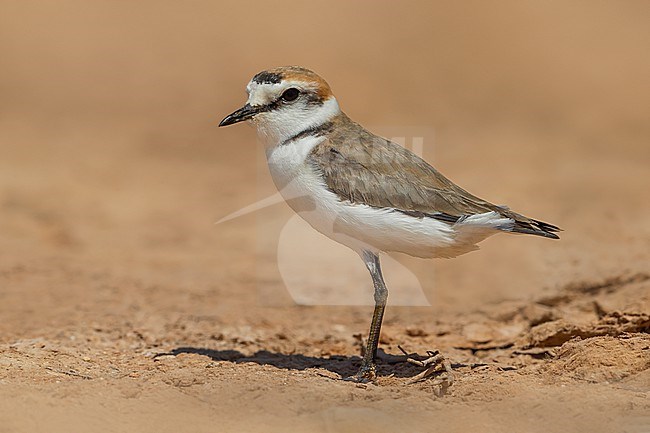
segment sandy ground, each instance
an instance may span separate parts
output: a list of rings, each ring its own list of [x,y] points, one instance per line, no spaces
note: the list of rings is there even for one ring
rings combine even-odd
[[[650,432],[650,169],[648,6],[647,2],[467,2],[448,4],[343,3],[318,9],[297,3],[271,2],[223,6],[202,1],[185,6],[166,3],[4,2],[0,8],[0,432],[165,432],[320,431]],[[289,63],[313,67],[328,79],[348,115],[375,130],[424,136],[424,156],[455,181],[476,194],[564,228],[560,242],[514,235],[489,238],[479,251],[454,260],[424,261],[397,255],[386,280],[398,291],[401,271],[431,306],[395,305],[388,308],[381,343],[378,383],[358,385],[340,380],[356,370],[372,307],[349,305],[296,305],[296,291],[326,294],[335,289],[357,300],[364,288],[338,266],[313,262],[323,247],[307,240],[277,246],[291,213],[283,203],[216,226],[213,222],[274,192],[251,128],[216,129],[216,122],[243,102],[244,83],[258,70]],[[422,369],[404,362],[398,344],[414,355],[437,349],[453,363],[455,382],[444,390],[432,380],[409,384]],[[327,254],[344,257],[347,251],[334,249]]]

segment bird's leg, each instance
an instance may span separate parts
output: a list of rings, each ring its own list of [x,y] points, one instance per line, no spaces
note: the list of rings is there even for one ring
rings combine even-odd
[[[366,347],[361,366],[357,374],[349,379],[360,382],[365,382],[374,380],[376,376],[375,365],[375,361],[379,340],[382,321],[388,296],[388,292],[382,276],[379,258],[377,254],[366,251],[364,251],[362,257],[371,275],[373,281],[375,306]]]

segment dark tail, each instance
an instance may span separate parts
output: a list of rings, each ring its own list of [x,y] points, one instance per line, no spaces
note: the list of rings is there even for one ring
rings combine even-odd
[[[515,220],[515,224],[511,231],[517,233],[529,234],[554,239],[561,239],[554,233],[562,231],[559,227],[545,222],[531,219],[527,219],[524,221]]]

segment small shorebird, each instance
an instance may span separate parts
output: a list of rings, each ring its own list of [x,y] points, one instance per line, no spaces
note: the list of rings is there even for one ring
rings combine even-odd
[[[369,271],[373,281],[375,306],[366,348],[360,369],[352,379],[360,381],[373,380],[375,376],[375,361],[382,320],[388,295],[381,271],[379,257],[381,252],[400,252],[419,257],[430,258],[438,257],[451,258],[478,249],[477,243],[496,233],[522,233],[557,239],[558,227],[522,215],[474,196],[453,183],[422,159],[403,147],[371,133],[343,113],[327,82],[315,73],[302,67],[288,66],[260,72],[247,84],[248,101],[243,107],[224,118],[218,126],[225,126],[248,120],[256,127],[258,135],[265,145],[267,160],[273,180],[286,202],[315,229],[358,253]]]

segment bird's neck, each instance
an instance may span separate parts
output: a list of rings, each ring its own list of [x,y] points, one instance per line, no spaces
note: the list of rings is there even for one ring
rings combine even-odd
[[[342,113],[337,101],[334,97],[330,97],[320,105],[315,107],[310,107],[301,111],[283,112],[274,113],[274,117],[258,115],[254,121],[257,130],[258,136],[268,149],[277,146],[298,135],[305,131],[316,128],[331,121]]]

